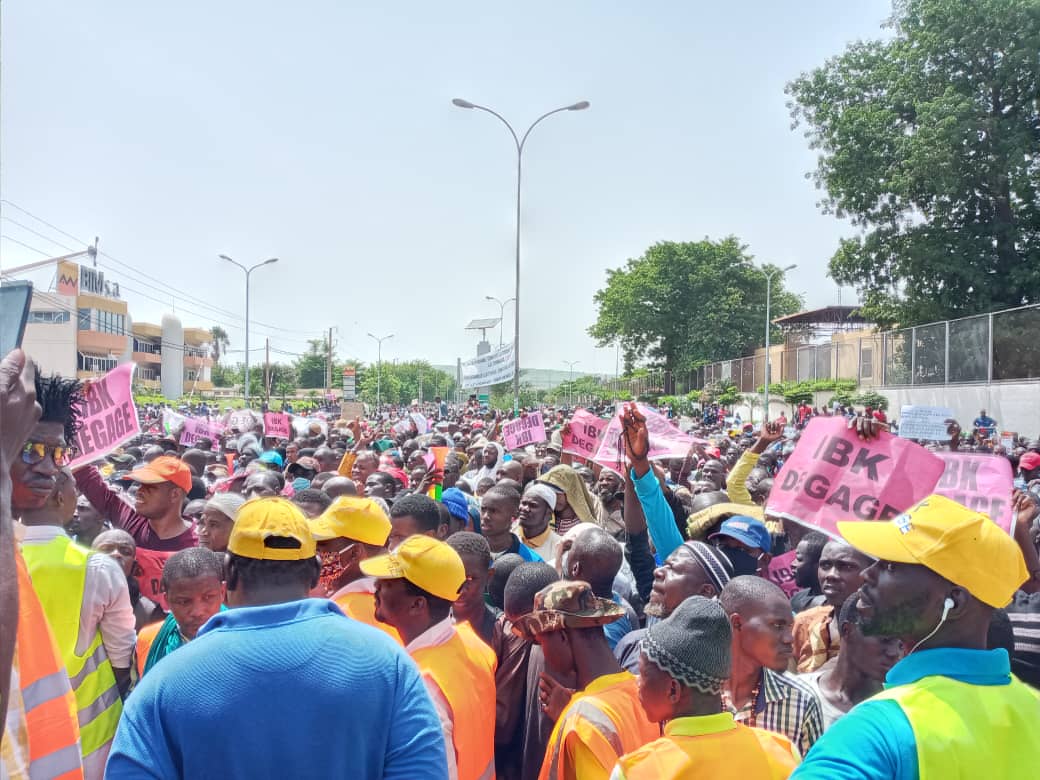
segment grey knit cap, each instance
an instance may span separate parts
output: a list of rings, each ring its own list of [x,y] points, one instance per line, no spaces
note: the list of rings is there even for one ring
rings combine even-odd
[[[215,493],[206,504],[205,508],[216,510],[232,520],[236,519],[238,510],[245,502],[245,498],[238,494],[229,492]]]
[[[684,685],[706,694],[719,694],[730,673],[731,661],[731,629],[727,615],[717,600],[692,595],[683,601],[669,617],[649,627],[642,644],[642,651],[650,661],[667,674]]]

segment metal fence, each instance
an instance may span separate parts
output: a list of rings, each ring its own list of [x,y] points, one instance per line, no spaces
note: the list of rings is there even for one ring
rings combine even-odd
[[[844,334],[828,343],[771,349],[771,382],[837,379],[854,380],[862,387],[936,385],[1040,380],[1040,304],[997,312],[859,336]],[[665,393],[683,395],[709,384],[732,381],[742,393],[754,393],[765,383],[765,354],[761,354],[712,363],[695,370],[668,375],[662,371],[651,371],[648,376],[621,381],[618,388],[637,396]]]

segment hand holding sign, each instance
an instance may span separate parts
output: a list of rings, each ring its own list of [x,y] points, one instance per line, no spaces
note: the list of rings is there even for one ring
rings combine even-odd
[[[139,421],[131,390],[131,384],[135,363],[126,363],[115,368],[100,379],[86,385],[83,402],[79,405],[81,422],[75,445],[78,455],[70,464],[73,470],[112,452],[120,445],[140,433]]]

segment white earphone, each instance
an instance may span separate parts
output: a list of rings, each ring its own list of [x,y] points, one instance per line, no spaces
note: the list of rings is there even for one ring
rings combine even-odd
[[[946,620],[949,612],[956,606],[955,601],[950,597],[946,597],[943,603],[943,609],[939,622],[933,630],[911,648],[907,655],[911,654],[919,647],[938,632]]]
[[[949,612],[955,605],[954,599],[947,597],[944,601],[943,606],[943,610],[940,623],[945,620]]]

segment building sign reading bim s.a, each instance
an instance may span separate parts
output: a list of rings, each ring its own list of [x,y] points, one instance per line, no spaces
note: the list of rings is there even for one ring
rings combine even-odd
[[[79,282],[79,293],[86,293],[118,299],[120,296],[119,283],[105,281],[104,273],[88,266],[80,265]]]

